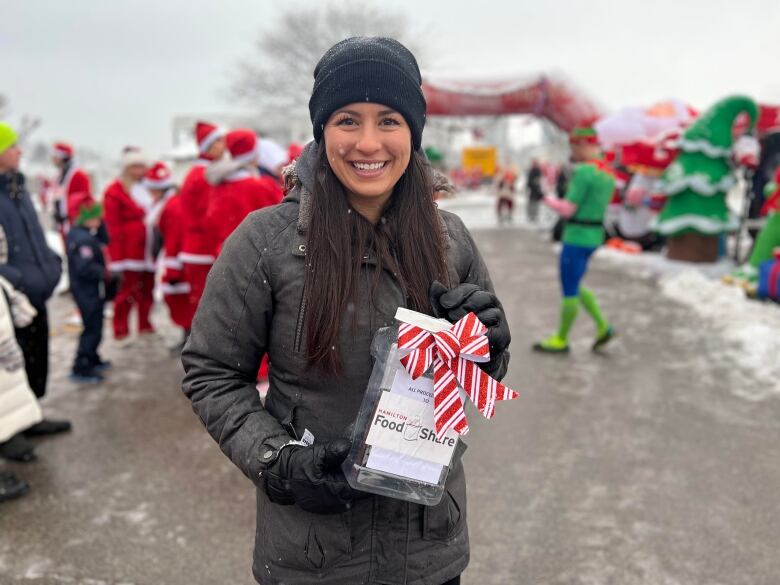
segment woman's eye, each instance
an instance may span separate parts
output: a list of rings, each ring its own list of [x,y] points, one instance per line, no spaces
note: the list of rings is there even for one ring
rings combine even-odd
[[[382,125],[394,126],[398,126],[401,124],[399,120],[392,118],[384,118],[382,121]]]
[[[355,120],[348,116],[343,118],[342,118],[337,121],[336,124],[342,126],[350,126],[355,125]]]

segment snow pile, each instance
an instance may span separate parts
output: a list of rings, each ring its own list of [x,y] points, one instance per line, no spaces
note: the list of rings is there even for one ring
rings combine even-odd
[[[737,367],[759,383],[757,388],[735,388],[734,392],[746,399],[761,400],[773,395],[780,395],[780,309],[774,304],[751,301],[746,298],[743,290],[737,287],[727,286],[695,270],[688,270],[664,276],[659,282],[662,293],[669,298],[690,307],[699,315],[711,322],[731,347],[724,347],[724,359],[729,357],[736,362]]]
[[[712,279],[718,279],[734,270],[735,266],[732,260],[724,258],[714,263],[690,264],[692,263],[671,260],[661,253],[647,252],[640,254],[630,254],[603,246],[598,252],[596,258],[626,268],[636,275],[648,278],[656,278],[676,275],[693,272]]]

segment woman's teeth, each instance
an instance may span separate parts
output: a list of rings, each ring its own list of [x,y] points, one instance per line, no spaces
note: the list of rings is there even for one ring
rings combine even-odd
[[[368,171],[381,169],[386,163],[385,162],[367,163],[361,163],[353,162],[352,164],[356,169],[361,170]]]

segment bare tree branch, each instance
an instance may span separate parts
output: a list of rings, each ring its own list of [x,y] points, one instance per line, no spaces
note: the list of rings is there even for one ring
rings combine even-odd
[[[420,59],[419,28],[416,22],[413,26],[407,14],[349,0],[336,4],[324,4],[313,7],[290,7],[270,26],[261,32],[255,44],[256,52],[253,56],[238,63],[228,95],[231,100],[241,102],[261,111],[305,111],[312,89],[314,67],[326,50],[338,41],[354,36],[387,36],[397,39],[404,44]]]

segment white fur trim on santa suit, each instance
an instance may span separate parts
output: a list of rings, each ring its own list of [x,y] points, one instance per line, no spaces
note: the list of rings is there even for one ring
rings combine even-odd
[[[208,151],[208,150],[214,142],[225,135],[225,130],[217,126],[213,131],[206,136],[198,146],[199,152],[202,154]]]
[[[165,295],[179,295],[188,294],[191,290],[190,284],[187,282],[181,282],[173,284],[165,282],[161,282],[159,286],[160,292]]]
[[[164,256],[162,262],[163,267],[173,270],[183,270],[183,263],[178,257]]]
[[[246,179],[256,175],[249,170],[244,168],[240,168],[232,172],[224,178],[224,182],[234,182]]]
[[[242,164],[249,163],[258,164],[259,158],[259,153],[255,150],[236,156],[232,156],[231,160],[238,164]]]
[[[145,260],[125,259],[127,260],[113,261],[109,263],[109,269],[113,272],[121,272],[125,271],[136,272],[145,272],[154,271],[154,267],[152,266]]]
[[[60,160],[64,160],[72,158],[72,154],[60,149],[56,147],[55,147],[52,152],[52,156]]]
[[[162,179],[154,180],[149,179],[145,177],[142,181],[143,186],[149,189],[161,190],[165,189],[166,190],[174,186],[174,183],[172,177],[167,177]]]
[[[202,265],[210,265],[214,263],[216,258],[212,255],[199,254],[195,254],[182,252],[178,256],[180,261],[185,264]]]

